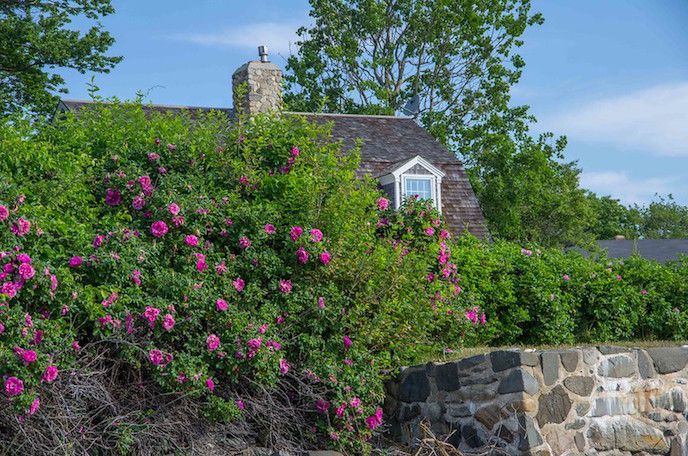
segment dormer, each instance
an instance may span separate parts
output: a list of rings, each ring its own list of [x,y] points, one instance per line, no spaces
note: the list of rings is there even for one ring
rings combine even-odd
[[[441,213],[442,209],[441,190],[441,183],[445,173],[441,170],[419,155],[412,158],[395,164],[378,177],[381,186],[394,204],[395,209],[398,209],[407,198],[415,197],[432,201],[435,208]]]

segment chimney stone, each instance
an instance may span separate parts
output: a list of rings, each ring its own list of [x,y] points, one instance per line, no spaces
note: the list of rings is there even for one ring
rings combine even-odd
[[[267,60],[267,49],[260,49],[262,61],[249,61],[236,70],[232,76],[233,100],[235,109],[242,108],[244,114],[250,116],[263,112],[275,111],[281,108],[282,100],[281,84],[282,80],[282,72],[277,66]],[[246,82],[247,86],[242,95],[237,94],[237,87]]]

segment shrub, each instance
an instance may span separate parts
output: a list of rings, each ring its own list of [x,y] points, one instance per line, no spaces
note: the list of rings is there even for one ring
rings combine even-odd
[[[212,420],[239,419],[254,406],[242,392],[254,388],[283,389],[285,401],[306,412],[302,432],[307,442],[330,441],[333,446],[363,451],[373,431],[380,425],[383,372],[422,353],[473,340],[485,318],[479,308],[467,307],[460,293],[450,242],[437,212],[424,201],[410,201],[400,212],[392,212],[371,182],[356,179],[357,150],[345,151],[329,137],[329,129],[295,116],[259,116],[230,125],[222,113],[170,115],[146,112],[141,105],[112,103],[59,117],[51,124],[28,126],[15,119],[0,126],[0,201],[9,212],[0,227],[5,272],[0,300],[0,358],[7,397],[22,420],[36,411],[38,395],[51,393],[46,383],[75,367],[78,351],[107,344],[115,349],[117,358],[156,382],[161,390],[202,403],[205,415]],[[25,218],[33,224],[25,235],[12,228]],[[124,432],[117,448],[131,448],[131,436]],[[29,260],[35,274],[29,278],[26,266]]]

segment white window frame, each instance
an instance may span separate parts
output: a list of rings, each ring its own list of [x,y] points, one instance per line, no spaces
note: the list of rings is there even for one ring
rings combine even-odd
[[[420,156],[416,156],[405,162],[388,174],[380,177],[379,181],[381,185],[388,185],[394,182],[395,192],[395,209],[399,209],[404,200],[407,196],[405,190],[406,178],[417,179],[429,179],[431,182],[431,191],[433,204],[440,213],[442,212],[441,187],[441,183],[445,173]],[[428,171],[431,174],[403,174],[407,171],[417,165],[419,165]]]

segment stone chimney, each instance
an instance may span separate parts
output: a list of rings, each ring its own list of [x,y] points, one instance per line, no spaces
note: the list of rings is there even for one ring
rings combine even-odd
[[[282,104],[282,94],[281,90],[282,72],[277,66],[269,62],[268,57],[267,47],[261,45],[258,49],[260,60],[248,62],[236,70],[232,76],[233,100],[235,109],[241,107],[244,114],[250,116],[262,112],[266,112],[280,109]],[[237,93],[237,87],[245,82],[247,86],[245,92],[239,97]]]

